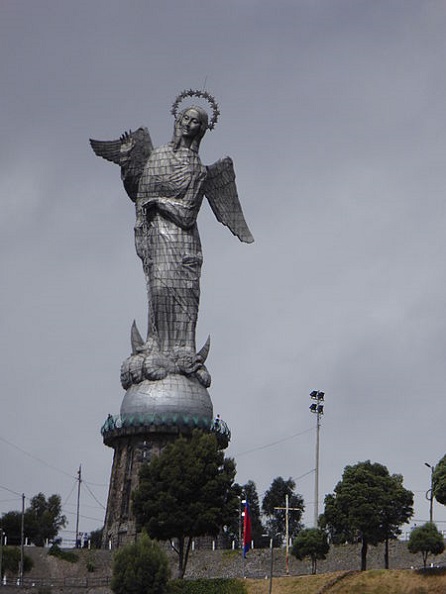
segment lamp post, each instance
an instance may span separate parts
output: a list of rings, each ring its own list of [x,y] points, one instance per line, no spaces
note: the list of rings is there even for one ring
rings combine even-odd
[[[310,406],[310,411],[316,415],[316,441],[315,464],[315,478],[314,501],[314,527],[317,528],[319,515],[318,509],[319,489],[319,445],[320,423],[320,418],[324,412],[324,392],[314,390],[310,394],[310,398],[315,401]]]
[[[431,465],[425,461],[424,465],[431,469],[431,473],[430,488],[426,493],[426,499],[430,502],[429,509],[429,520],[432,525],[433,521],[433,501],[434,497],[433,488],[433,476],[435,468],[436,467]]]

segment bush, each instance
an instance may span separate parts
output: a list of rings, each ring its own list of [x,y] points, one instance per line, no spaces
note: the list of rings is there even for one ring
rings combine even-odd
[[[78,556],[74,553],[70,551],[63,551],[58,545],[54,544],[50,548],[48,554],[50,555],[71,563],[78,563]]]
[[[165,594],[170,573],[168,559],[157,543],[151,541],[147,535],[143,534],[137,542],[126,546],[116,552],[113,562],[113,575],[111,585],[112,591],[116,594]]]
[[[247,594],[246,587],[242,581],[234,579],[201,579],[193,581],[175,580],[169,583],[168,594]]]
[[[21,555],[20,548],[18,547],[5,546],[2,550],[2,556],[1,577],[3,577],[6,572],[15,575],[18,573]],[[23,570],[25,573],[30,571],[34,565],[33,561],[29,556],[25,554],[24,559]]]

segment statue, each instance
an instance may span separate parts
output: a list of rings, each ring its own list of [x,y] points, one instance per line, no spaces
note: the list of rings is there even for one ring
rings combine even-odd
[[[202,253],[196,219],[205,195],[217,219],[225,225],[243,242],[251,243],[253,239],[243,215],[236,189],[234,167],[231,159],[226,157],[209,166],[202,165],[198,154],[200,143],[207,129],[213,129],[219,116],[218,105],[208,92],[187,90],[178,96],[172,108],[175,121],[172,142],[154,149],[147,127],[124,133],[118,140],[108,141],[89,140],[96,155],[120,165],[124,188],[136,207],[135,241],[136,251],[141,259],[147,287],[149,316],[147,340],[143,340],[134,321],[131,332],[132,354],[122,365],[121,380],[124,389],[147,380],[160,381],[170,374],[181,374],[188,377],[195,377],[206,389],[211,383],[210,375],[204,364],[209,350],[209,339],[197,354],[195,340],[195,332],[199,306]],[[179,111],[179,106],[186,97],[202,97],[212,106],[213,114],[210,122],[206,111],[201,106],[193,105]]]

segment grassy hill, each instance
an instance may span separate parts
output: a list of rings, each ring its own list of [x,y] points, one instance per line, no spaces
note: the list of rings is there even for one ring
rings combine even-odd
[[[311,576],[273,578],[272,594],[446,594],[446,572],[431,570],[424,572],[409,570],[371,570],[364,572],[341,572]],[[269,580],[244,580],[249,594],[269,594]]]

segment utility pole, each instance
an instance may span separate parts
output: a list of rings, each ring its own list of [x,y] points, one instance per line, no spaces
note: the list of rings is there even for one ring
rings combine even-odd
[[[318,528],[319,511],[318,507],[319,493],[319,448],[320,426],[320,418],[324,413],[324,405],[320,403],[324,402],[324,392],[313,390],[310,395],[310,398],[316,401],[310,405],[310,411],[316,415],[316,440],[315,463],[315,478],[314,501],[314,527]]]
[[[22,494],[22,503],[21,526],[21,537],[20,556],[19,577],[20,587],[23,583],[24,563],[24,528],[25,506],[25,496],[26,495]]]
[[[76,531],[75,535],[76,541],[76,548],[78,548],[79,536],[79,525],[80,503],[80,494],[82,478],[81,477],[81,465],[79,465],[78,476],[77,503],[76,524]]]
[[[0,530],[0,579],[1,581],[2,571],[3,551],[3,529],[1,525]]]

